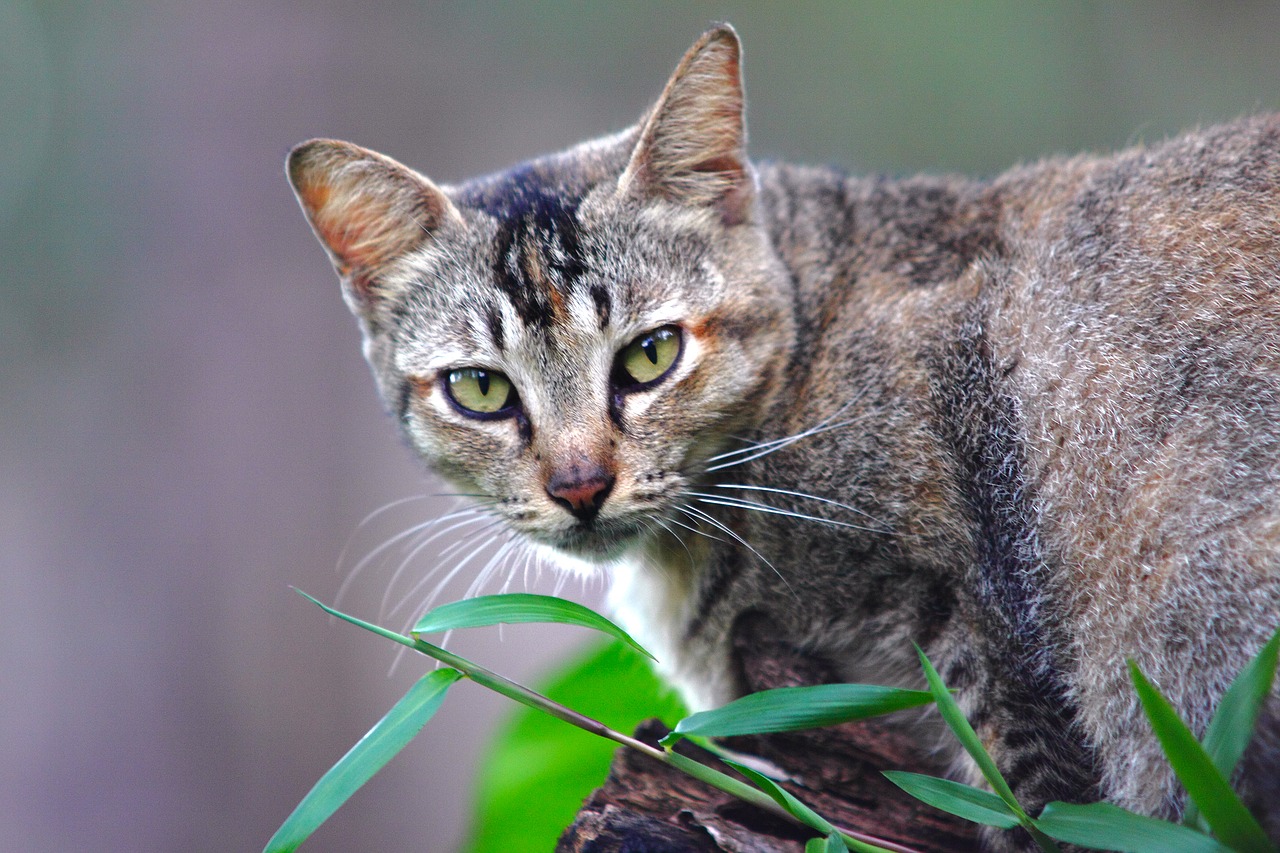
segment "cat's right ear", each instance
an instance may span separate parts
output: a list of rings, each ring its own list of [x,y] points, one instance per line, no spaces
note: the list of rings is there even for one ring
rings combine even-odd
[[[659,198],[689,207],[717,210],[725,224],[737,225],[750,219],[754,194],[754,173],[746,155],[745,106],[741,73],[741,45],[735,31],[725,23],[706,32],[683,57],[649,115],[642,122],[637,143],[618,186],[621,193],[647,199]]]
[[[414,171],[383,155],[340,140],[316,139],[300,144],[289,153],[286,166],[288,178],[307,218],[343,282],[345,292],[354,311],[370,320],[382,287],[379,275],[388,263],[419,247],[440,229],[463,219],[443,191]]]

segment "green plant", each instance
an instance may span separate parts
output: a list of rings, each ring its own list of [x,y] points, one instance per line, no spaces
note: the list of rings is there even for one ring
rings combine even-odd
[[[735,777],[694,761],[672,749],[681,738],[692,738],[715,751],[710,738],[832,725],[933,702],[981,770],[992,791],[911,773],[889,772],[888,778],[921,800],[969,820],[1004,828],[1023,827],[1043,850],[1056,850],[1054,840],[1113,850],[1275,851],[1226,782],[1250,737],[1262,702],[1270,691],[1280,644],[1280,631],[1235,681],[1223,700],[1202,745],[1189,732],[1156,689],[1131,665],[1138,695],[1175,771],[1185,783],[1193,804],[1184,826],[1133,814],[1106,803],[1083,805],[1051,803],[1034,819],[1019,804],[924,653],[918,652],[929,686],[929,692],[864,685],[829,685],[762,691],[710,711],[688,716],[655,748],[419,637],[423,633],[512,622],[553,622],[589,627],[647,654],[617,626],[585,607],[553,597],[513,594],[477,598],[442,606],[426,614],[407,637],[337,611],[307,596],[328,613],[426,655],[446,665],[422,678],[311,790],[268,843],[266,853],[293,851],[422,728],[441,704],[449,687],[463,677],[573,726],[638,751],[757,806],[791,818],[816,832],[805,853],[883,850],[875,838],[833,825],[769,778],[722,755],[721,760],[739,774]]]
[[[1277,850],[1227,782],[1251,737],[1263,702],[1270,693],[1280,651],[1280,629],[1233,682],[1220,703],[1202,745],[1179,718],[1173,708],[1133,662],[1128,663],[1138,697],[1167,758],[1188,793],[1190,803],[1183,825],[1131,813],[1109,803],[1075,804],[1051,802],[1033,819],[1017,803],[1012,792],[922,651],[918,650],[932,693],[947,724],[977,764],[994,793],[954,782],[901,772],[885,773],[893,782],[929,804],[972,821],[1001,828],[1024,827],[1044,850],[1056,849],[1052,839],[1096,849],[1161,853],[1168,850],[1273,852]]]
[[[465,853],[543,853],[553,849],[563,830],[573,821],[587,795],[604,782],[617,745],[513,702],[509,716],[485,750],[476,792],[472,828]],[[644,656],[620,640],[608,640],[585,650],[552,674],[540,678],[540,692],[595,719],[608,720],[613,728],[630,732],[645,719],[679,720],[688,713],[673,692],[662,684]]]

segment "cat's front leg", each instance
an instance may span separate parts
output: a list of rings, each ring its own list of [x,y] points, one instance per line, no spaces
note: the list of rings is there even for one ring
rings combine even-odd
[[[955,642],[945,645],[933,656],[936,667],[1023,810],[1036,817],[1049,802],[1089,803],[1103,799],[1098,768],[1076,705],[1064,691],[1065,675],[1026,664],[1024,656],[1014,656],[1008,648],[991,649],[993,643]],[[1021,828],[1006,830],[987,828],[982,831],[983,849],[998,853],[1039,849],[1031,836]],[[950,775],[958,781],[990,791],[991,787],[970,755],[955,748]],[[953,748],[958,741],[950,731],[942,736]]]

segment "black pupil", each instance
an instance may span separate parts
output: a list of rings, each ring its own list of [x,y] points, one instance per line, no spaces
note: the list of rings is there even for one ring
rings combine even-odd
[[[658,362],[658,355],[655,342],[653,337],[646,337],[641,344],[642,349],[652,364],[656,365]]]
[[[482,396],[488,396],[490,385],[490,378],[486,371],[477,371],[476,378],[478,387]]]

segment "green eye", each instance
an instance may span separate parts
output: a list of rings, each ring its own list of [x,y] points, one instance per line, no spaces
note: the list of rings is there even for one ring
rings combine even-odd
[[[664,326],[642,335],[626,346],[619,355],[622,378],[627,385],[646,386],[662,378],[673,366],[681,351],[681,339],[678,327]]]
[[[446,378],[446,386],[450,399],[467,414],[483,416],[499,414],[511,406],[514,397],[512,384],[506,376],[499,372],[475,368],[463,368],[449,372]]]

